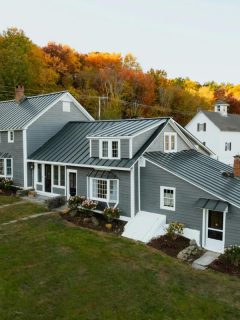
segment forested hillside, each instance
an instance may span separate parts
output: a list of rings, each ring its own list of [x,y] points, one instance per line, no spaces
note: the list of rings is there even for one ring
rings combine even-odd
[[[134,56],[130,53],[124,56],[120,53],[95,52],[87,53],[78,52],[68,46],[51,42],[42,48],[33,43],[21,30],[12,28],[0,33],[0,100],[12,99],[14,95],[14,89],[17,84],[24,84],[26,95],[32,95],[68,89],[88,110],[97,119],[98,111],[99,97],[101,97],[102,118],[150,117],[161,116],[171,116],[184,125],[200,109],[212,110],[212,105],[215,99],[221,98],[229,102],[231,113],[240,113],[240,85],[224,84],[219,84],[212,81],[201,85],[197,82],[186,78],[169,79],[165,70],[154,69],[144,72]],[[158,61],[160,68],[162,62]]]

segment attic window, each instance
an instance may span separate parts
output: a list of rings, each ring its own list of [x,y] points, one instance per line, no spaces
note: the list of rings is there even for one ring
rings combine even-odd
[[[167,153],[173,152],[177,152],[177,134],[174,132],[165,132],[164,135],[164,152],[169,152]]]
[[[70,102],[66,101],[63,101],[63,112],[70,112]]]
[[[206,131],[206,123],[198,123],[197,126],[197,131]]]

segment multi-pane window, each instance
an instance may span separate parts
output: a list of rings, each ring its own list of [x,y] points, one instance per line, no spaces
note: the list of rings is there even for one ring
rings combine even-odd
[[[7,158],[9,159],[0,159],[0,176],[7,177],[12,177],[13,171],[12,173],[13,169],[12,170],[13,166],[13,162],[11,158]]]
[[[8,131],[8,141],[9,143],[13,143],[14,141],[14,131]]]
[[[63,166],[53,166],[53,178],[54,186],[60,186],[65,187],[65,167]]]
[[[107,159],[118,159],[120,158],[119,141],[120,140],[100,140],[100,158]]]
[[[206,123],[197,123],[197,131],[206,131]]]
[[[118,180],[104,179],[91,178],[90,181],[90,198],[93,199],[101,201],[111,202],[115,203],[118,202]]]
[[[164,133],[164,151],[167,152],[176,152],[177,150],[177,134],[175,133]]]
[[[231,151],[231,142],[226,142],[225,145],[225,151]]]
[[[171,210],[175,210],[175,202],[176,192],[175,188],[165,187],[160,187],[160,208],[163,209]]]

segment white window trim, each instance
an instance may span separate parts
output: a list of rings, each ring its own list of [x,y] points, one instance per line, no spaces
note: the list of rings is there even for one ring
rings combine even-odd
[[[90,178],[90,199],[102,202],[111,203],[119,204],[119,179],[113,179],[95,178]],[[98,180],[107,181],[107,197],[106,199],[102,198],[98,198],[93,196],[93,180]],[[110,181],[117,181],[117,200],[115,201],[110,200]]]
[[[8,131],[8,143],[14,143],[14,132],[15,131],[12,130]],[[11,141],[11,132],[13,134],[13,138]]]
[[[118,160],[122,158],[120,158],[121,150],[121,146],[120,139],[100,139],[99,142],[99,158],[101,159],[105,159]],[[118,157],[113,157],[112,154],[112,142],[117,142],[118,144]],[[109,156],[105,157],[102,155],[103,147],[102,149],[103,142],[108,142],[108,155]]]
[[[175,132],[164,132],[164,152],[166,153],[170,153],[177,152],[177,133]],[[169,136],[169,145],[170,149],[168,150],[166,150],[165,141],[165,136]],[[172,151],[171,148],[171,137],[174,136],[175,142],[175,147]]]
[[[4,160],[4,174],[2,175],[0,175],[1,178],[8,178],[12,179],[13,177],[13,159],[11,158],[0,158],[2,160]],[[11,173],[12,173],[11,175],[7,175],[7,160],[11,160]]]
[[[175,211],[176,207],[176,188],[172,187],[162,186],[160,186],[160,209],[168,210],[171,211]],[[164,206],[164,191],[165,189],[169,190],[173,190],[174,192],[174,206],[172,207]]]
[[[65,189],[66,187],[66,167],[59,165],[52,165],[52,188],[60,188]],[[60,175],[61,173],[61,169],[59,168],[64,167],[65,173],[65,185],[63,186],[60,184],[61,180]],[[57,186],[55,183],[54,185],[54,168],[55,166],[58,167],[58,182]]]

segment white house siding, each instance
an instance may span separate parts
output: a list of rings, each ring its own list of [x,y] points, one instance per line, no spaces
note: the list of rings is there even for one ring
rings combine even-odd
[[[240,153],[240,132],[226,132],[221,131],[220,134],[220,139],[219,147],[218,160],[219,160],[227,164],[232,166],[233,165],[234,157],[235,155],[239,155]],[[231,151],[225,151],[225,143],[227,142],[231,142]],[[240,131],[240,127],[239,130]]]

